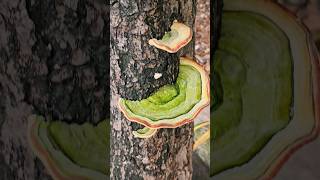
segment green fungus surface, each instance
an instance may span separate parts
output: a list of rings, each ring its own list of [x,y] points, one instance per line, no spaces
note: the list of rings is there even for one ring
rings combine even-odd
[[[108,139],[107,124],[104,122],[100,123],[96,126],[86,123],[82,125],[74,124],[69,124],[57,121],[50,123],[49,128],[50,136],[55,144],[57,145],[64,154],[77,164],[81,166],[101,172],[107,175],[108,171],[106,165],[106,161],[108,154],[106,151],[108,144]]]
[[[213,72],[211,97],[212,101],[211,108],[211,148],[211,175],[215,175],[224,170],[241,165],[247,162],[268,143],[272,136],[287,126],[290,121],[290,111],[293,100],[293,94],[292,89],[293,83],[292,60],[289,41],[286,35],[272,22],[263,16],[253,13],[237,11],[224,11],[222,19],[222,23],[221,36],[216,54],[212,63],[213,67]]]
[[[153,121],[158,121],[164,119],[170,119],[188,113],[201,99],[201,93],[202,87],[201,76],[199,72],[193,67],[188,65],[180,65],[179,74],[176,83],[173,85],[166,85],[162,87],[158,90],[152,95],[146,99],[139,101],[133,101],[125,100],[125,104],[128,109],[135,114],[140,116],[145,117]]]
[[[163,43],[168,43],[174,40],[175,40],[176,37],[178,37],[178,32],[176,30],[172,30],[169,32],[165,32],[165,33],[161,40]]]
[[[38,154],[45,164],[51,164],[46,168],[50,168],[53,172],[58,172],[61,176],[68,177],[82,177],[84,178],[101,180],[107,178],[109,173],[109,169],[107,161],[109,155],[106,152],[109,146],[109,134],[107,128],[107,122],[103,121],[95,125],[85,123],[81,125],[75,124],[70,124],[58,121],[54,121],[46,122],[42,116],[35,116],[35,118],[30,120],[37,124],[32,131],[34,130],[37,141],[41,147],[34,146]],[[41,150],[42,148],[46,150]]]

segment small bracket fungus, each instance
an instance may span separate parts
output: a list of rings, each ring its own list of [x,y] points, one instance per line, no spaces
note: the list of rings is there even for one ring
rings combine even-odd
[[[108,178],[108,167],[106,169],[105,158],[100,158],[106,156],[105,151],[109,145],[106,138],[108,133],[106,121],[102,121],[96,126],[86,123],[82,125],[74,124],[68,124],[60,121],[46,122],[43,117],[33,115],[28,118],[28,140],[34,153],[37,155],[53,178],[53,179],[62,180],[70,179],[85,180],[89,179],[104,180]]]
[[[155,133],[156,135],[157,129],[147,128],[149,127],[145,127],[136,131],[133,131],[133,135],[138,138],[147,138],[152,137]]]
[[[134,132],[137,137],[137,133],[146,134],[147,130],[149,134],[154,134],[156,129],[163,128],[176,128],[192,121],[202,109],[208,105],[210,96],[209,87],[209,77],[203,66],[188,58],[180,57],[180,69],[176,84],[172,85],[166,85],[162,87],[152,95],[146,99],[139,101],[131,101],[120,98],[119,103],[119,107],[125,116],[129,121],[136,122],[151,129],[145,129]]]
[[[156,47],[156,48],[161,49],[170,53],[175,53],[180,49],[186,45],[191,41],[192,37],[192,29],[184,24],[182,23],[180,23],[175,20],[172,25],[171,27],[171,31],[170,32],[166,32],[164,36],[163,36],[161,40],[158,40],[154,38],[149,40],[149,44]]]

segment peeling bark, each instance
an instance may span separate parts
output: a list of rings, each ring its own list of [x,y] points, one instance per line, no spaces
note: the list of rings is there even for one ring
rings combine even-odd
[[[178,72],[179,56],[186,54],[193,57],[194,51],[194,40],[178,54],[172,54],[159,50],[148,44],[148,40],[152,38],[160,39],[165,32],[170,30],[170,26],[175,19],[184,23],[191,27],[194,27],[195,9],[195,0],[161,0],[139,1],[124,1],[112,1],[110,9],[111,32],[110,57],[111,65],[110,69],[111,77],[111,145],[111,164],[110,175],[111,179],[191,179],[192,175],[192,156],[193,134],[193,124],[188,124],[182,127],[174,129],[161,129],[155,136],[148,139],[133,138],[132,131],[142,126],[130,122],[123,116],[116,105],[120,96],[127,99],[136,100],[145,98],[162,86],[166,84],[174,83],[177,77]],[[158,79],[153,78],[155,73],[161,73],[162,77]]]

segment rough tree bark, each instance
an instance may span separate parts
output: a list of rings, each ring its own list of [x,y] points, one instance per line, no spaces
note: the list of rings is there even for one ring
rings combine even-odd
[[[0,7],[0,179],[6,180],[15,179],[19,180],[40,179],[50,179],[40,160],[36,158],[30,148],[26,138],[27,122],[27,117],[33,113],[45,116],[47,120],[59,120],[78,123],[89,121],[94,124],[105,119],[107,115],[109,102],[108,81],[109,77],[108,46],[108,34],[109,28],[107,3],[101,0],[0,0]]]
[[[131,0],[133,1],[124,0],[122,1],[112,1],[110,7],[111,39],[110,50],[111,96],[111,149],[110,160],[111,164],[110,175],[111,179],[191,179],[192,175],[192,156],[193,134],[193,123],[174,129],[163,129],[159,131],[156,136],[148,139],[138,139],[133,137],[132,132],[140,126],[135,123],[131,123],[122,115],[117,106],[119,95],[124,98],[134,100],[146,98],[152,93],[160,87],[166,84],[175,82],[178,72],[179,56],[183,54],[187,54],[192,57],[194,53],[194,44],[193,40],[183,52],[176,54],[170,54],[148,45],[148,40],[153,37],[157,38],[161,38],[165,31],[169,31],[172,23],[175,19],[188,25],[193,27],[195,15],[195,0],[153,0],[145,1]],[[157,80],[153,77],[155,73],[162,73],[162,77]]]

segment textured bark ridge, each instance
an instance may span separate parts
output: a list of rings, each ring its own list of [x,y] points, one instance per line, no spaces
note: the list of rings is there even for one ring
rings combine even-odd
[[[153,37],[160,38],[165,32],[170,30],[170,26],[175,18],[193,28],[195,15],[195,0],[152,0],[148,1],[112,1],[110,18],[111,22],[111,92],[112,96],[111,105],[111,127],[112,131],[111,136],[111,164],[110,175],[111,179],[191,179],[192,175],[192,161],[193,127],[192,123],[176,129],[162,129],[154,136],[148,139],[133,138],[132,131],[141,126],[128,121],[121,113],[117,106],[120,95],[125,98],[133,100],[146,98],[153,92],[165,84],[174,83],[178,72],[178,57],[182,54],[187,54],[192,57],[193,55],[194,42],[192,42],[181,52],[177,54],[172,54],[156,49],[148,44],[148,40]],[[153,78],[155,73],[161,73],[162,77],[158,79]]]
[[[108,51],[108,12],[106,2],[97,0],[0,0],[0,7],[0,179],[14,179],[18,180],[33,179],[51,179],[47,174],[40,160],[36,158],[30,148],[26,138],[27,118],[32,113],[41,114],[48,120],[52,119],[80,123],[87,121],[96,123],[106,118],[109,101],[109,96],[107,83],[109,78],[107,57]]]
[[[32,46],[32,57],[28,60],[36,62],[30,66],[26,66],[25,83],[26,101],[34,106],[36,111],[50,119],[50,118],[81,123],[88,121],[96,123],[105,119],[108,106],[107,96],[109,95],[107,83],[109,76],[108,69],[109,65],[107,59],[108,50],[107,41],[107,34],[108,14],[105,3],[96,1],[74,0],[63,2],[48,0],[26,0],[26,5],[28,14],[34,26],[34,43]]]

